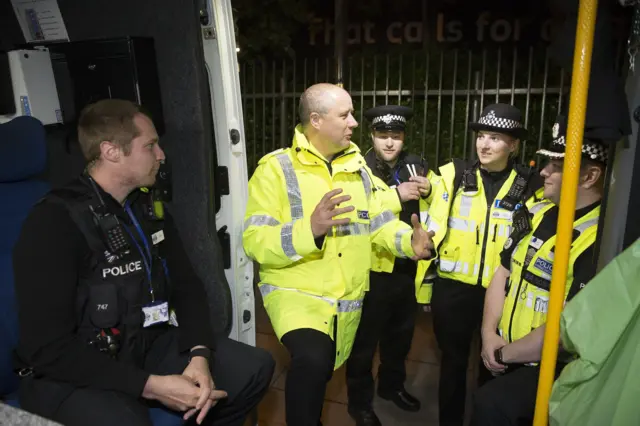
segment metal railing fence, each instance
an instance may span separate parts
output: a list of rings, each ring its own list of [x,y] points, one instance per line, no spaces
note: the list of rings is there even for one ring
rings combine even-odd
[[[512,48],[436,51],[370,56],[350,55],[345,64],[345,88],[352,96],[359,125],[351,139],[365,152],[370,148],[369,125],[362,116],[365,110],[376,105],[394,103],[413,107],[414,115],[407,126],[405,147],[411,152],[424,155],[431,167],[442,165],[453,157],[474,158],[474,134],[468,130],[468,121],[477,119],[484,106],[496,102],[506,102],[518,106],[523,113],[525,126],[529,131],[529,138],[522,143],[520,155],[524,163],[535,158],[535,151],[550,141],[551,127],[559,111],[563,111],[563,103],[568,92],[567,77],[564,71],[550,63],[547,47]],[[270,61],[249,61],[241,64],[240,75],[249,166],[250,174],[262,156],[276,149],[290,145],[294,127],[298,123],[297,110],[299,97],[306,87],[317,82],[333,82],[333,59],[309,59]]]

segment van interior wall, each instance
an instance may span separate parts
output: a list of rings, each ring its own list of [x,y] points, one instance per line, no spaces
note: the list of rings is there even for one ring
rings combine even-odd
[[[155,46],[166,131],[161,137],[161,145],[165,151],[171,168],[173,196],[168,208],[175,218],[193,266],[207,289],[211,311],[211,320],[216,332],[227,334],[231,328],[232,313],[231,294],[224,273],[220,245],[216,235],[213,195],[213,162],[215,146],[207,87],[208,83],[202,51],[198,10],[194,1],[148,0],[96,0],[81,2],[74,0],[57,0],[71,41],[128,36],[153,37]],[[73,128],[70,144],[67,145],[68,129],[50,129],[48,133],[50,157],[49,178],[55,187],[82,171],[84,165]],[[9,0],[0,0],[0,47],[7,50],[24,41]],[[8,25],[4,25],[7,19],[15,21]]]

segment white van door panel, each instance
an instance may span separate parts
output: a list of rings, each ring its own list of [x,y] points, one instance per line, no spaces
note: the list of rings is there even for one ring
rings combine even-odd
[[[224,271],[231,291],[233,305],[233,323],[230,336],[233,339],[255,346],[255,316],[253,286],[253,264],[244,252],[242,244],[243,218],[245,213],[248,194],[248,176],[244,126],[238,66],[232,10],[230,0],[206,0],[206,14],[201,18],[204,55],[211,89],[211,99],[218,166],[224,166],[228,169],[229,195],[222,195],[220,211],[216,214],[216,226],[219,230],[225,226],[230,236],[231,254],[231,268]]]

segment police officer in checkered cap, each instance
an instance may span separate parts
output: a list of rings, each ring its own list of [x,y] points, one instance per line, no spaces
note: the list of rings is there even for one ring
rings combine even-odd
[[[567,141],[567,131],[568,121],[566,116],[560,114],[557,118],[552,128],[552,140],[550,146],[545,149],[540,149],[536,153],[551,160],[559,160],[564,159]],[[582,161],[587,161],[587,163],[596,162],[606,165],[608,158],[608,144],[601,139],[599,133],[589,128],[585,128],[583,136],[582,155]]]
[[[567,140],[566,136],[567,122],[561,115],[552,127],[552,139],[549,147],[537,152],[547,160],[541,171],[544,182],[543,199],[527,209],[531,217],[527,232],[519,232],[514,228],[500,255],[501,261],[487,290],[482,327],[482,358],[485,366],[497,377],[480,388],[474,397],[473,419],[471,423],[475,426],[529,424],[533,421],[539,370],[548,305],[551,276],[553,271],[558,217],[558,206],[562,191],[563,165]],[[608,150],[607,144],[598,138],[602,133],[586,127],[584,135],[567,278],[564,284],[565,303],[577,294],[593,277],[596,271],[595,246]],[[569,354],[560,350],[556,377],[571,359]]]
[[[513,213],[519,206],[531,202],[542,183],[537,171],[518,164],[517,155],[521,143],[527,136],[521,111],[513,105],[498,103],[486,106],[477,121],[469,123],[469,128],[475,131],[477,160],[455,159],[439,168],[439,177],[430,179],[433,189],[427,201],[430,205],[425,225],[435,232],[434,240],[438,254],[437,259],[419,261],[416,277],[418,302],[431,304],[435,336],[442,355],[439,383],[439,425],[462,425],[464,419],[468,365],[471,349],[471,342],[482,321],[485,292],[500,261],[499,254],[513,225]],[[480,383],[490,378],[490,373],[483,365],[480,370]]]
[[[374,246],[369,289],[364,300],[363,312],[352,351],[347,363],[348,411],[358,426],[379,426],[380,422],[373,410],[374,380],[372,372],[373,360],[377,345],[380,344],[381,362],[378,372],[377,395],[393,402],[402,409],[409,411],[419,411],[421,402],[406,391],[404,384],[406,377],[405,363],[412,341],[417,307],[414,283],[417,263],[410,259],[391,258],[389,253]],[[373,173],[373,181],[377,189],[376,194],[385,202],[385,208],[397,214],[402,221],[410,224],[412,214],[420,214],[420,199],[427,196],[429,191],[425,162],[420,157],[405,151],[404,146],[406,124],[413,114],[412,108],[400,105],[380,105],[363,112],[370,124],[372,148],[365,155],[366,163]]]

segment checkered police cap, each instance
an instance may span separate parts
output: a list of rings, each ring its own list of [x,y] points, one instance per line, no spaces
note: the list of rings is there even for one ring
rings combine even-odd
[[[561,159],[565,157],[566,146],[567,120],[565,116],[559,115],[552,129],[552,141],[548,149],[541,149],[537,151],[537,154],[553,159]],[[590,134],[589,129],[585,129],[582,150],[583,157],[594,161],[598,161],[606,164],[608,160],[608,146],[600,139],[590,138]]]
[[[413,110],[409,107],[398,105],[383,105],[374,107],[364,112],[364,116],[371,122],[371,126],[373,130],[398,130],[402,131],[405,129],[407,120],[411,118],[413,114]]]
[[[395,121],[397,122],[406,123],[406,121],[405,117],[399,115],[387,114],[386,115],[380,116],[377,117],[372,120],[372,125],[375,125],[379,123],[384,122],[385,124],[389,124]]]
[[[526,138],[527,132],[522,123],[522,116],[519,109],[509,104],[493,104],[488,106],[483,110],[481,115],[477,122],[470,123],[469,126],[472,130],[479,131],[491,131],[499,133],[504,133],[512,136],[518,139],[522,139]]]

